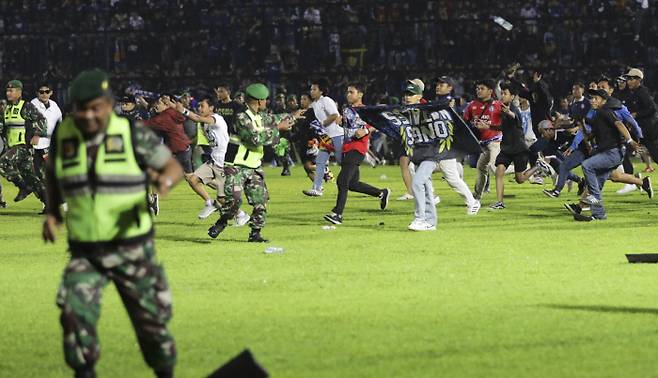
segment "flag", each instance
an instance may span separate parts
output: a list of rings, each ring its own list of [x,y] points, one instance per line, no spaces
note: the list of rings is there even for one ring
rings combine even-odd
[[[448,133],[435,133],[436,137],[442,139],[441,143],[442,149],[453,150],[468,154],[479,154],[482,150],[478,139],[471,129],[459,115],[453,109],[446,105],[433,104],[402,105],[391,106],[385,105],[358,107],[354,108],[365,122],[394,140],[406,143],[406,138],[402,138],[402,132],[407,128],[432,123],[439,119],[448,118],[451,122],[451,126],[447,128]],[[417,117],[413,114],[421,114]]]

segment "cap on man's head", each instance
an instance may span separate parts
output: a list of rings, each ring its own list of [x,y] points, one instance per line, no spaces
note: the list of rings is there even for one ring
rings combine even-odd
[[[295,94],[291,94],[287,96],[286,100],[289,101],[297,100],[297,96]]]
[[[636,77],[640,79],[641,80],[643,80],[644,76],[642,70],[641,70],[637,68],[632,68],[624,75],[626,78],[630,77]]]
[[[124,96],[121,98],[121,102],[124,103],[136,103],[135,98],[132,96]]]
[[[454,81],[451,77],[447,76],[441,76],[436,79],[437,83],[444,83],[449,85],[452,87],[454,87]]]
[[[490,89],[495,89],[495,84],[494,80],[490,79],[482,79],[477,81],[476,81],[475,85],[482,85]]]
[[[404,91],[405,94],[418,95],[422,95],[424,90],[424,85],[421,80],[420,84],[423,84],[422,88],[418,83],[414,81],[415,79],[413,80],[408,80]]]
[[[21,81],[19,80],[12,80],[8,82],[6,86],[7,89],[12,88],[16,88],[23,89],[23,85]]]
[[[538,130],[541,131],[548,129],[553,129],[553,125],[551,121],[549,120],[542,120],[538,125]]]
[[[99,69],[94,69],[81,72],[71,83],[69,89],[69,93],[71,100],[75,103],[82,103],[104,96],[110,95],[109,78],[106,72]]]
[[[247,96],[257,100],[266,100],[269,96],[269,90],[264,84],[260,83],[254,83],[246,87],[245,91]]]
[[[607,91],[603,89],[589,89],[588,88],[587,93],[589,96],[598,96],[608,100],[609,96],[609,95]]]

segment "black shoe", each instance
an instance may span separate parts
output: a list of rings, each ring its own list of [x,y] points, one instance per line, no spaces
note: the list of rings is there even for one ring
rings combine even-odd
[[[547,196],[548,196],[552,198],[558,198],[560,194],[560,192],[555,189],[550,190],[546,189],[542,192]]]
[[[488,209],[495,210],[505,209],[506,207],[503,202],[498,202],[491,204]]]
[[[6,208],[8,207],[7,203],[3,200],[0,200],[0,208]]]
[[[166,370],[161,370],[155,371],[155,374],[157,378],[173,378],[173,369],[168,369]]]
[[[391,192],[388,188],[384,189],[383,189],[381,194],[380,195],[380,208],[381,210],[385,210],[387,208],[389,201],[389,199]]]
[[[227,223],[223,222],[219,222],[211,226],[208,230],[208,234],[211,238],[215,239],[227,226]]]
[[[578,204],[573,203],[569,204],[570,203],[565,203],[564,206],[572,215],[581,214],[583,210],[581,206]]]
[[[580,196],[585,192],[586,187],[586,183],[584,179],[581,179],[578,183],[578,188],[577,195]]]
[[[584,222],[588,222],[593,221],[596,219],[592,216],[588,216],[581,214],[574,214],[573,217],[575,221]]]
[[[14,198],[14,202],[19,202],[23,200],[27,197],[32,193],[32,191],[26,188],[21,188],[18,193],[16,197]]]
[[[96,378],[96,374],[94,368],[92,367],[83,367],[85,368],[80,368],[75,370],[74,378]]]
[[[281,176],[290,176],[291,174],[290,169],[286,167],[286,168],[283,169],[281,173]]]
[[[642,180],[642,188],[647,194],[650,199],[653,197],[653,190],[650,177],[644,177]]]
[[[250,233],[248,238],[248,242],[262,243],[266,243],[270,241],[268,240],[263,238],[260,233],[260,229],[252,229]]]
[[[343,219],[342,215],[336,214],[332,212],[332,213],[324,215],[324,219],[329,222],[336,225],[341,225],[343,220]]]

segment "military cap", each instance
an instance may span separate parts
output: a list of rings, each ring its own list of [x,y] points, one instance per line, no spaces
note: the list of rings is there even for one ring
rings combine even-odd
[[[423,93],[423,88],[419,85],[410,80],[411,81],[408,81],[405,88],[404,93],[408,93],[414,95],[422,95]]]
[[[12,80],[7,83],[6,88],[18,88],[23,89],[23,83],[19,80]]]
[[[269,96],[269,91],[265,85],[261,83],[254,83],[246,87],[245,91],[247,96],[257,100],[266,100]]]
[[[82,103],[110,94],[109,79],[108,74],[99,69],[90,70],[81,72],[71,83],[69,89],[69,94],[73,103]]]

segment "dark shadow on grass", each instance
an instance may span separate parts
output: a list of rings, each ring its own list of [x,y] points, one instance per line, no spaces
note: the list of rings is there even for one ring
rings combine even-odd
[[[200,244],[209,244],[213,241],[211,239],[205,238],[184,237],[180,236],[160,235],[156,236],[156,240],[163,240],[179,242],[188,242]]]
[[[160,221],[156,220],[156,226],[159,225],[170,225],[179,226],[194,227],[198,227],[201,223],[178,222],[166,221]]]
[[[636,314],[647,314],[658,315],[658,308],[629,307],[619,306],[595,305],[577,305],[555,304],[544,304],[538,306],[559,310],[567,310],[580,311],[604,313]]]
[[[33,210],[35,211],[22,211],[8,212],[4,213],[4,212],[0,213],[0,216],[5,216],[26,217],[32,217],[41,219],[42,215],[38,214],[38,210]]]

